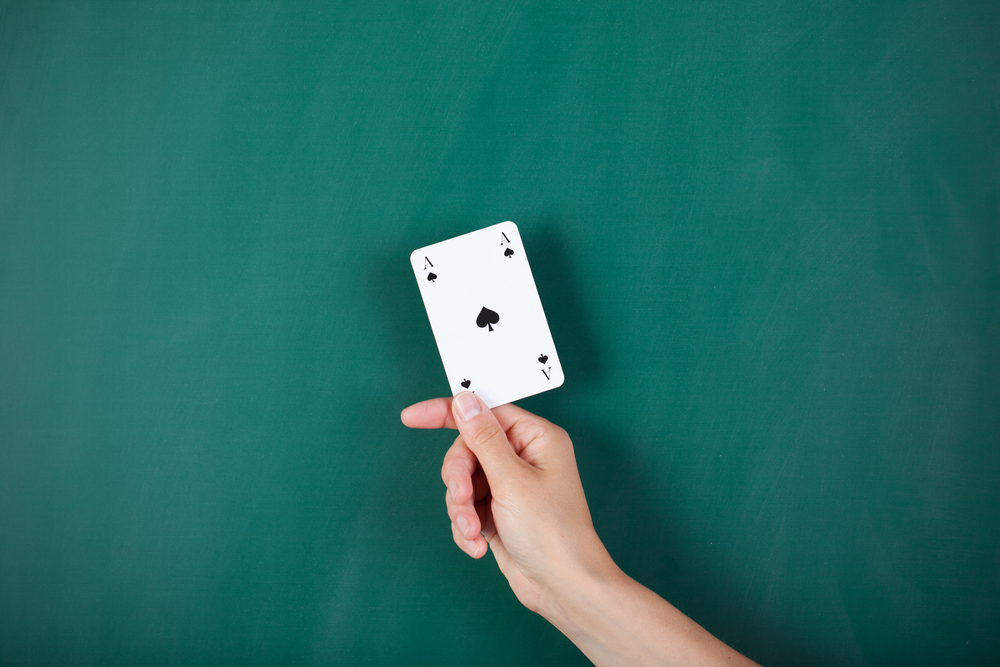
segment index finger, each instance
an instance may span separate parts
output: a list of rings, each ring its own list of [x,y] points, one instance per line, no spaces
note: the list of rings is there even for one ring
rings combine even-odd
[[[400,413],[401,420],[404,425],[411,428],[430,429],[448,428],[457,429],[451,409],[453,397],[442,397],[423,401],[407,407]],[[510,434],[512,428],[519,425],[536,424],[543,420],[511,403],[495,407],[491,410],[496,417],[504,432]],[[518,451],[520,451],[520,443],[513,443]]]
[[[410,428],[431,429],[448,428],[453,429],[457,428],[452,415],[451,406],[452,398],[436,398],[417,403],[406,408],[402,411],[400,416],[403,424]]]

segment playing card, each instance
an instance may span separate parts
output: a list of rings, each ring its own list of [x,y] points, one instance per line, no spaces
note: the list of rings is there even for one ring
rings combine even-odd
[[[453,395],[465,390],[473,391],[491,408],[560,386],[565,380],[517,226],[509,221],[415,250],[410,259]]]

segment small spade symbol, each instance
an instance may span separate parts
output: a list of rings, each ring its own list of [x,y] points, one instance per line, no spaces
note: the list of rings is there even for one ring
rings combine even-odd
[[[485,307],[483,307],[476,320],[477,326],[481,328],[488,327],[489,332],[494,330],[491,325],[498,323],[500,318],[499,314]]]
[[[426,277],[428,281],[434,282],[437,278],[438,277],[435,273],[431,272],[429,273],[428,273]]]
[[[549,359],[546,355],[542,354],[538,359],[539,362],[543,364]]]
[[[471,386],[471,381],[467,379],[465,379],[459,384],[461,384],[463,388],[467,389]]]
[[[504,252],[505,257],[509,258],[513,256],[514,252],[511,248],[508,247]]]

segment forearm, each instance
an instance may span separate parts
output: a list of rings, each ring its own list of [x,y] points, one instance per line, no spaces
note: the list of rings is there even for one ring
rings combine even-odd
[[[608,558],[606,562],[551,587],[541,613],[599,667],[655,665],[751,665],[755,664],[717,639],[659,596],[627,576]]]

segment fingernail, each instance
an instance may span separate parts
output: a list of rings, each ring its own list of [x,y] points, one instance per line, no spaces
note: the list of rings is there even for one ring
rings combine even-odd
[[[467,421],[479,415],[481,411],[479,402],[476,396],[469,392],[462,392],[456,396],[455,400],[459,419],[463,421]]]
[[[464,516],[460,515],[456,519],[456,524],[459,530],[463,537],[467,537],[467,531],[469,524],[468,520]]]
[[[457,492],[457,485],[455,481],[451,480],[448,484],[449,491],[453,502],[456,500]]]
[[[479,550],[477,545],[475,541],[466,541],[465,545],[467,552],[471,555],[476,556]]]

